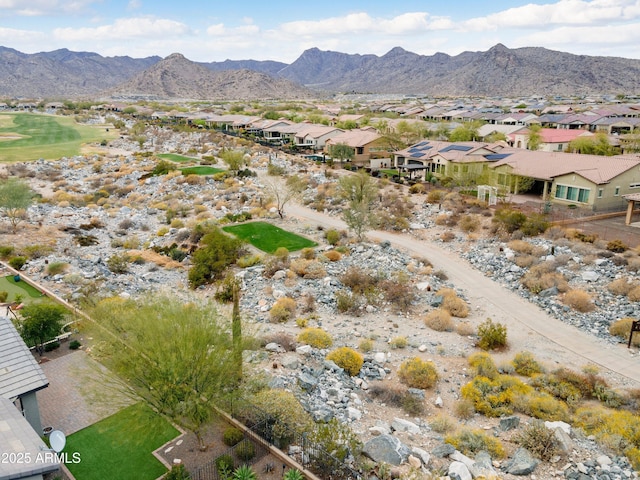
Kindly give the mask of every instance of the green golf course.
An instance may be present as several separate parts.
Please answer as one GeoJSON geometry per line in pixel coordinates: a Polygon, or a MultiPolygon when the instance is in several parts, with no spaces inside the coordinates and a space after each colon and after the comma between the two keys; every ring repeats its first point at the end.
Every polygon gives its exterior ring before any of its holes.
{"type": "Polygon", "coordinates": [[[0,118],[0,162],[6,163],[35,160],[42,158],[47,159],[58,159],[65,156],[79,155],[83,145],[112,139],[117,136],[117,132],[111,127],[108,132],[105,125],[96,126],[77,124],[72,117],[68,117],[26,113],[1,113],[0,118]]]}

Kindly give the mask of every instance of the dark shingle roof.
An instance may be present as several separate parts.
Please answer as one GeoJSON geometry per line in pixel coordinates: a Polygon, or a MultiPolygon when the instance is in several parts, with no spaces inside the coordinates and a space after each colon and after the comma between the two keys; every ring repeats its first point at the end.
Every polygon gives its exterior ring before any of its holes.
{"type": "Polygon", "coordinates": [[[23,394],[41,389],[48,386],[48,380],[9,318],[0,316],[0,396],[11,400],[23,394]]]}

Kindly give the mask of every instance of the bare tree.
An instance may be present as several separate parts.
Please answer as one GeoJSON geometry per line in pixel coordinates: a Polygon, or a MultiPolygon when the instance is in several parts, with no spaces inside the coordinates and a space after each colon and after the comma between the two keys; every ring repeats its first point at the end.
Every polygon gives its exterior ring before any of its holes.
{"type": "Polygon", "coordinates": [[[265,181],[266,191],[271,198],[276,204],[277,211],[281,219],[284,218],[284,209],[287,204],[300,196],[305,187],[304,180],[297,175],[292,176],[287,178],[285,183],[278,179],[270,179],[265,181]]]}

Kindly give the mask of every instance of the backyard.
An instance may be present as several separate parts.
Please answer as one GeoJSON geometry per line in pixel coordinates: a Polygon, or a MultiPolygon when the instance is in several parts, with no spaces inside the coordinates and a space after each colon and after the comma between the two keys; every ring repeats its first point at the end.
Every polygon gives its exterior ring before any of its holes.
{"type": "Polygon", "coordinates": [[[269,253],[274,253],[277,249],[282,247],[291,252],[300,250],[304,248],[315,247],[317,243],[304,237],[298,235],[287,231],[266,222],[250,222],[247,223],[224,227],[224,231],[232,234],[249,243],[260,250],[269,253]]]}
{"type": "Polygon", "coordinates": [[[7,292],[7,297],[5,301],[8,303],[15,302],[31,303],[34,302],[49,302],[50,300],[37,289],[21,280],[17,281],[13,275],[9,275],[0,277],[0,292],[7,292]]]}
{"type": "Polygon", "coordinates": [[[199,160],[196,158],[173,153],[163,153],[156,156],[162,159],[171,161],[177,163],[183,163],[196,162],[199,160]]]}
{"type": "Polygon", "coordinates": [[[121,480],[153,480],[166,473],[167,469],[158,459],[153,456],[152,452],[179,435],[179,431],[145,405],[138,403],[125,408],[115,414],[100,421],[69,436],[64,451],[70,460],[75,452],[80,460],[76,463],[68,462],[67,466],[77,480],[101,480],[107,478],[117,478],[121,480]]]}

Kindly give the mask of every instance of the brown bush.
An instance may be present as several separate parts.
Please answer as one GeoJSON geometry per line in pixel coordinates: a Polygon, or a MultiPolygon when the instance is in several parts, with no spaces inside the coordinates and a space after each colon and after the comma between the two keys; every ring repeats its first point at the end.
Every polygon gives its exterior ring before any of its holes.
{"type": "Polygon", "coordinates": [[[270,318],[271,322],[276,323],[285,322],[292,318],[295,313],[296,307],[296,302],[291,298],[287,297],[283,297],[278,299],[271,309],[270,312],[270,318]]]}
{"type": "Polygon", "coordinates": [[[445,231],[440,235],[440,239],[444,242],[448,242],[447,243],[454,240],[455,238],[455,234],[451,231],[445,231]]]}
{"type": "Polygon", "coordinates": [[[425,325],[432,329],[436,331],[445,331],[449,332],[454,330],[454,323],[449,312],[441,307],[437,309],[433,310],[427,314],[424,320],[425,325]]]}
{"type": "MultiPolygon", "coordinates": [[[[635,319],[629,317],[625,317],[614,322],[610,325],[609,330],[610,334],[628,342],[629,336],[631,332],[631,328],[632,324],[635,319]]],[[[640,333],[634,333],[632,343],[635,347],[640,345],[640,333]]]]}
{"type": "Polygon", "coordinates": [[[454,293],[452,294],[444,295],[443,301],[441,307],[443,309],[447,310],[452,316],[460,318],[466,318],[469,313],[469,309],[465,301],[459,297],[454,293]]]}
{"type": "Polygon", "coordinates": [[[370,272],[364,270],[358,267],[349,267],[345,273],[340,277],[340,281],[354,292],[359,294],[370,291],[376,287],[379,279],[370,272]]]}
{"type": "Polygon", "coordinates": [[[466,233],[474,232],[478,230],[481,224],[480,220],[477,216],[473,215],[465,215],[460,218],[459,225],[460,229],[466,233]]]}
{"type": "Polygon", "coordinates": [[[607,285],[607,288],[612,294],[616,295],[625,296],[633,289],[635,285],[627,278],[618,278],[607,285]]]}
{"type": "Polygon", "coordinates": [[[518,266],[522,268],[528,268],[532,266],[537,260],[537,258],[532,255],[519,255],[514,259],[514,263],[518,266]]]}
{"type": "Polygon", "coordinates": [[[334,262],[340,260],[342,257],[341,253],[335,250],[329,250],[323,254],[329,261],[334,262]]]}
{"type": "Polygon", "coordinates": [[[555,272],[555,265],[551,262],[543,262],[530,268],[521,279],[522,284],[533,293],[538,293],[551,287],[556,286],[559,291],[566,291],[567,287],[567,282],[563,275],[558,272],[555,272]]]}
{"type": "Polygon", "coordinates": [[[457,324],[456,329],[455,329],[457,334],[461,336],[471,336],[476,334],[476,329],[470,322],[464,321],[457,324]]]}
{"type": "Polygon", "coordinates": [[[582,290],[578,289],[568,291],[562,298],[562,302],[577,311],[584,313],[594,310],[595,306],[590,295],[586,292],[582,290]]]}
{"type": "Polygon", "coordinates": [[[631,301],[636,302],[640,301],[640,286],[635,286],[635,287],[631,289],[628,293],[628,299],[631,301]]]}
{"type": "Polygon", "coordinates": [[[511,240],[506,246],[515,252],[525,254],[532,254],[534,246],[530,243],[526,241],[522,240],[511,240]]]}

